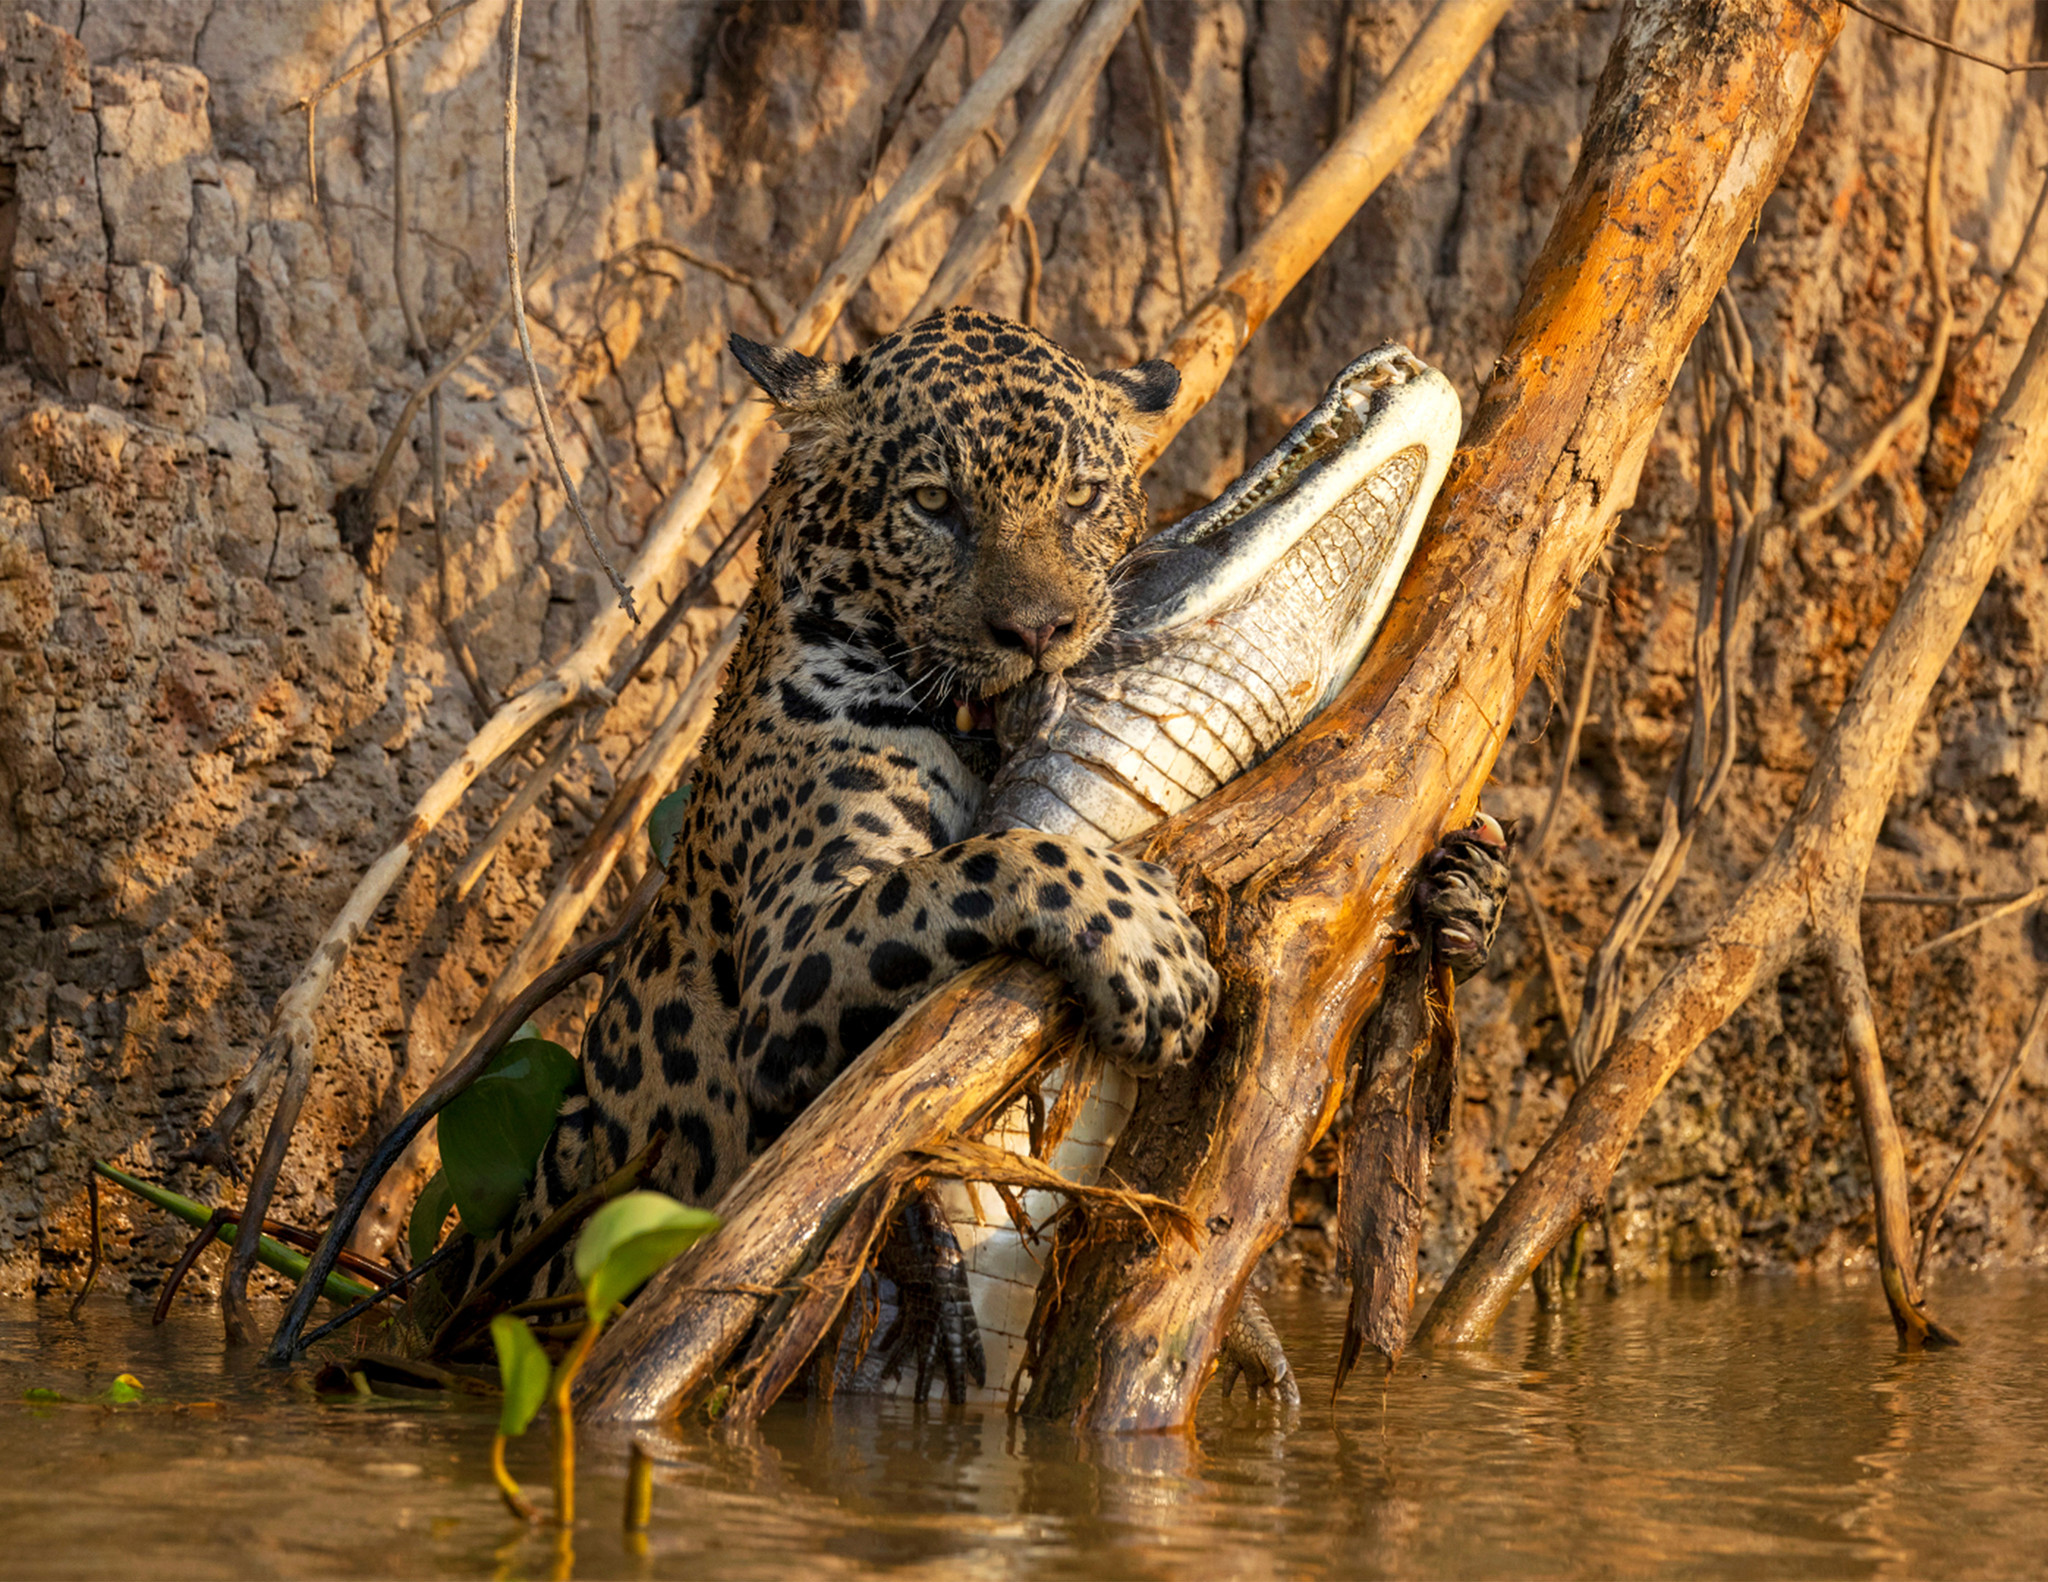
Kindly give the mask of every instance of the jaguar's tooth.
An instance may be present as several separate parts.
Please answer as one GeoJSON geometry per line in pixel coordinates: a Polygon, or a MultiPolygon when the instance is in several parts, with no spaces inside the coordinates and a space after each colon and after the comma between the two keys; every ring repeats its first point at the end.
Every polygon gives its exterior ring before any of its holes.
{"type": "Polygon", "coordinates": [[[971,734],[975,728],[974,712],[969,702],[963,699],[956,703],[955,730],[962,734],[971,734]]]}

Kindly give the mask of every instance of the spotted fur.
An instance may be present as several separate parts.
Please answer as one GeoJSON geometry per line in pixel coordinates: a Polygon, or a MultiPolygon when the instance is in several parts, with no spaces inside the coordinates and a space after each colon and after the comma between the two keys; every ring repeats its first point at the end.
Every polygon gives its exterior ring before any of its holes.
{"type": "Polygon", "coordinates": [[[1082,658],[1110,625],[1110,569],[1135,541],[1145,517],[1136,453],[1149,419],[1171,403],[1179,376],[1162,362],[1098,376],[1032,329],[960,308],[908,328],[840,366],[734,338],[733,350],[773,401],[791,442],[768,492],[761,568],[664,887],[630,946],[583,1041],[583,1093],[568,1101],[526,1200],[477,1277],[580,1187],[603,1178],[664,1134],[652,1184],[689,1202],[714,1204],[751,1160],[914,1000],[963,967],[995,952],[1031,956],[1065,977],[1104,1053],[1141,1072],[1185,1061],[1203,1042],[1218,981],[1163,869],[1028,830],[969,836],[984,789],[950,733],[958,699],[979,699],[1082,658]]]}

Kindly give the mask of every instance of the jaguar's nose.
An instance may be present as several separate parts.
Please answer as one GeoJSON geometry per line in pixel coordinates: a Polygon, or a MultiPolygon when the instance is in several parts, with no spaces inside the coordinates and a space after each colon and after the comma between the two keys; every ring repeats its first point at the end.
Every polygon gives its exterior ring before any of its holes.
{"type": "Polygon", "coordinates": [[[1054,643],[1074,630],[1072,617],[1035,625],[1006,621],[989,621],[991,640],[999,647],[1022,651],[1039,661],[1054,643]]]}

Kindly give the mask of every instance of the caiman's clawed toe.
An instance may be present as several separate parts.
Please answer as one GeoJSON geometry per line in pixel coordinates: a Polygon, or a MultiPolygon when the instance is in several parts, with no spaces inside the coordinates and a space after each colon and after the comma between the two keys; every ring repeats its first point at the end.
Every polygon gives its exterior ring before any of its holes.
{"type": "Polygon", "coordinates": [[[928,1401],[933,1380],[943,1374],[948,1401],[964,1405],[968,1387],[986,1383],[983,1347],[968,1288],[966,1263],[942,1206],[930,1192],[920,1192],[905,1205],[878,1254],[878,1268],[897,1288],[897,1308],[893,1323],[875,1342],[880,1362],[878,1377],[885,1380],[900,1377],[906,1364],[915,1363],[917,1401],[928,1401]]]}
{"type": "Polygon", "coordinates": [[[1483,811],[1466,827],[1446,835],[1422,862],[1417,881],[1415,915],[1431,932],[1436,953],[1460,979],[1481,968],[1487,960],[1500,921],[1510,881],[1509,861],[1513,843],[1512,833],[1483,811]]]}

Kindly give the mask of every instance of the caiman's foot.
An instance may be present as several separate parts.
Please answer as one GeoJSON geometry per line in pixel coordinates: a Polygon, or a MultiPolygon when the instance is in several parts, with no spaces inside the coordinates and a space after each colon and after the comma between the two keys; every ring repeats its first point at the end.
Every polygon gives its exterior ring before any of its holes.
{"type": "Polygon", "coordinates": [[[1510,881],[1511,837],[1493,817],[1480,812],[1469,826],[1446,835],[1421,863],[1416,886],[1413,912],[1419,923],[1432,929],[1436,952],[1458,978],[1467,976],[1485,964],[1501,918],[1510,881]]]}
{"type": "Polygon", "coordinates": [[[878,1253],[877,1267],[896,1287],[897,1311],[888,1329],[875,1340],[881,1380],[899,1378],[907,1362],[916,1364],[916,1400],[928,1401],[935,1376],[943,1375],[948,1401],[964,1405],[968,1386],[985,1384],[985,1361],[978,1326],[970,1299],[964,1255],[936,1196],[923,1190],[907,1202],[878,1253]]]}
{"type": "Polygon", "coordinates": [[[1256,1404],[1265,1399],[1284,1407],[1298,1407],[1301,1399],[1298,1384],[1272,1323],[1256,1298],[1248,1293],[1242,1298],[1236,1315],[1224,1337],[1219,1359],[1219,1375],[1225,1400],[1229,1399],[1240,1375],[1246,1380],[1249,1401],[1256,1404]]]}

